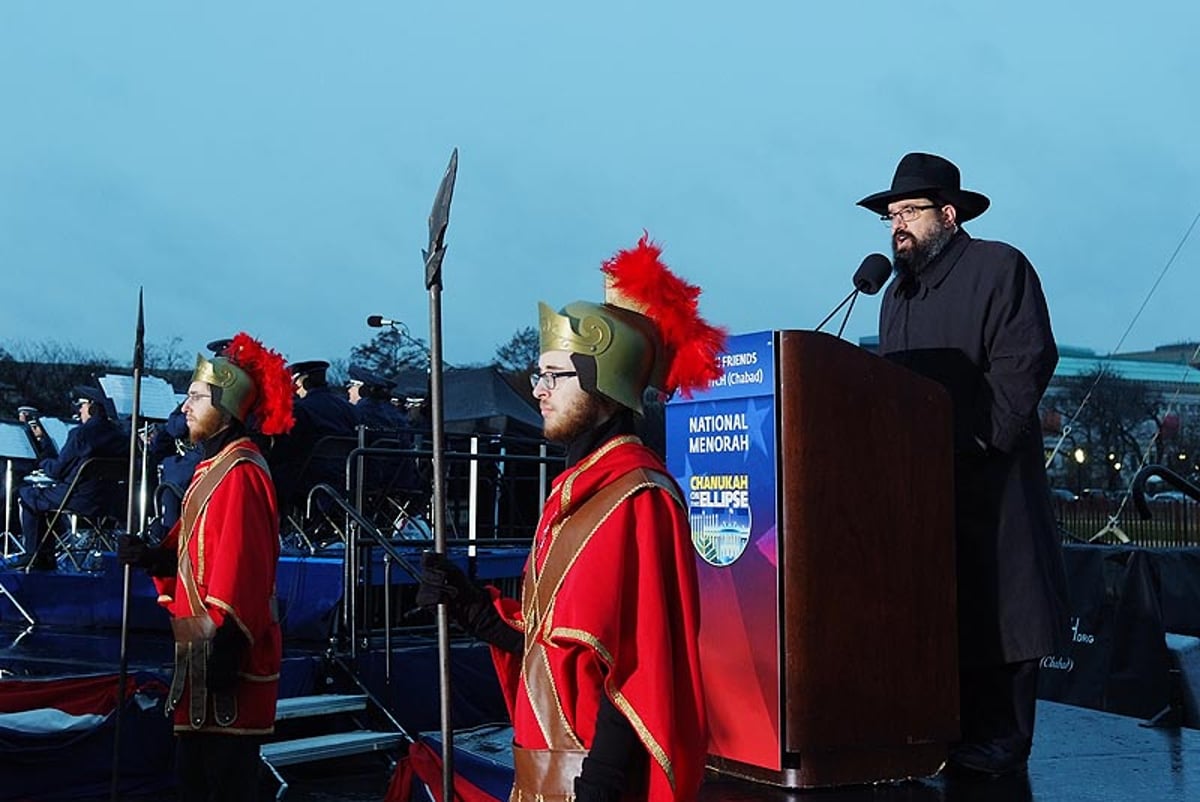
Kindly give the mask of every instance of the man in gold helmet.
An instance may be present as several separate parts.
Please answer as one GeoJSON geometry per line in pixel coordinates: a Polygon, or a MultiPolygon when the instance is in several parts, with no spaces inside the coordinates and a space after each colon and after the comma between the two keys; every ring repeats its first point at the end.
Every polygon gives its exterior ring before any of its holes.
{"type": "Polygon", "coordinates": [[[279,551],[279,521],[274,488],[266,461],[249,435],[251,425],[267,436],[284,433],[292,426],[292,383],[282,357],[241,332],[220,355],[210,359],[200,354],[183,407],[190,439],[204,452],[183,500],[182,515],[160,546],[150,546],[129,535],[121,539],[117,555],[124,563],[145,568],[155,580],[161,604],[171,613],[175,644],[175,671],[166,709],[174,711],[179,794],[182,800],[256,800],[261,737],[273,732],[281,657],[281,637],[274,599],[275,574],[279,551]]]}
{"type": "Polygon", "coordinates": [[[440,555],[428,554],[417,603],[447,603],[459,624],[490,643],[513,722],[515,779],[511,801],[694,800],[702,777],[707,737],[697,646],[699,602],[689,523],[681,492],[659,458],[633,432],[646,389],[691,391],[719,376],[717,360],[724,334],[698,318],[698,289],[678,279],[658,260],[660,249],[644,237],[635,248],[621,252],[603,265],[608,285],[605,304],[575,302],[557,312],[543,303],[540,308],[540,359],[531,382],[543,416],[545,436],[567,447],[566,468],[555,480],[534,538],[520,602],[474,586],[456,566],[440,555]]]}

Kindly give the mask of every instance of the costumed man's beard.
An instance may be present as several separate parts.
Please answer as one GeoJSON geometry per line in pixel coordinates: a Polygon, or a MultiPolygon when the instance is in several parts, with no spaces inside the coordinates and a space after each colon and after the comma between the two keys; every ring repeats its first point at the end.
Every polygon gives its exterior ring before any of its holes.
{"type": "Polygon", "coordinates": [[[544,436],[552,442],[567,443],[601,423],[611,410],[609,406],[593,395],[582,393],[577,403],[570,407],[557,412],[544,420],[544,436]]]}
{"type": "Polygon", "coordinates": [[[210,438],[225,428],[228,423],[228,417],[215,407],[209,406],[201,412],[195,413],[188,416],[187,424],[190,441],[194,444],[198,444],[210,438]]]}
{"type": "Polygon", "coordinates": [[[953,224],[947,225],[939,218],[934,229],[920,239],[907,230],[896,231],[893,235],[893,260],[896,267],[902,272],[917,276],[924,271],[941,252],[957,230],[953,224]],[[900,242],[906,239],[909,247],[902,252],[899,247],[900,242]]]}

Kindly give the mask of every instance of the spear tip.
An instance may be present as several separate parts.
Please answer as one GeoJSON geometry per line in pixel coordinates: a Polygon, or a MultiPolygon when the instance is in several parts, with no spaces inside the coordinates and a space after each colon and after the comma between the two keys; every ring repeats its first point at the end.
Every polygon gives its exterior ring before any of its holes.
{"type": "Polygon", "coordinates": [[[144,363],[144,315],[143,288],[139,285],[138,309],[133,360],[133,369],[137,372],[143,371],[144,363]]]}

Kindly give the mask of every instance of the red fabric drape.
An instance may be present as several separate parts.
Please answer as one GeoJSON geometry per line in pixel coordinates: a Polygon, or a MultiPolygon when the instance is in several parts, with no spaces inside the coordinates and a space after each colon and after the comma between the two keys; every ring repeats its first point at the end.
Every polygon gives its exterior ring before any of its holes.
{"type": "MultiPolygon", "coordinates": [[[[415,743],[410,746],[408,756],[400,761],[394,773],[385,797],[384,802],[410,802],[412,783],[415,776],[431,789],[436,802],[443,802],[442,787],[442,763],[440,754],[424,743],[415,743]]],[[[454,789],[455,802],[502,802],[464,779],[461,775],[455,774],[454,789]]]]}
{"type": "MultiPolygon", "coordinates": [[[[0,684],[0,714],[44,708],[57,708],[71,715],[95,714],[106,715],[116,708],[117,674],[91,677],[47,680],[6,680],[0,684]]],[[[136,690],[136,680],[127,676],[125,692],[126,698],[136,690]]]]}

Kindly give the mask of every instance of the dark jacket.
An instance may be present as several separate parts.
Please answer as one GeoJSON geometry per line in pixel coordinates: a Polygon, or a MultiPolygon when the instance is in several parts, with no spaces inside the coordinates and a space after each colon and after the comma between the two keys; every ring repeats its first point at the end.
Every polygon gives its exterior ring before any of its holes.
{"type": "Polygon", "coordinates": [[[156,524],[160,535],[169,531],[179,516],[183,496],[190,484],[196,467],[202,457],[201,448],[190,446],[186,418],[181,408],[177,408],[169,416],[163,425],[157,428],[148,448],[151,457],[161,468],[156,496],[159,514],[156,524]]]}
{"type": "MultiPolygon", "coordinates": [[[[355,437],[357,422],[354,406],[344,397],[327,386],[309,388],[305,396],[294,400],[293,414],[295,423],[290,433],[277,438],[271,450],[269,461],[281,510],[301,502],[314,484],[325,483],[339,489],[345,485],[345,457],[331,454],[313,457],[314,448],[321,439],[329,436],[348,439],[355,437]]],[[[347,453],[354,445],[348,442],[343,448],[347,453]]]]}
{"type": "MultiPolygon", "coordinates": [[[[363,397],[353,406],[359,423],[367,427],[367,444],[376,447],[382,447],[384,443],[390,448],[409,449],[413,444],[413,434],[407,415],[388,400],[363,397]]],[[[376,489],[412,489],[417,483],[416,464],[411,456],[395,457],[374,455],[365,464],[365,484],[368,490],[376,489]]]]}
{"type": "MultiPolygon", "coordinates": [[[[105,417],[93,416],[86,422],[71,430],[59,454],[55,457],[42,460],[38,465],[46,475],[62,484],[64,488],[69,485],[82,465],[91,457],[106,458],[113,457],[128,459],[128,435],[117,423],[105,417]]],[[[90,473],[82,479],[73,492],[71,499],[71,508],[88,513],[99,504],[106,504],[116,500],[103,497],[104,483],[87,477],[96,475],[90,473]]]]}
{"type": "Polygon", "coordinates": [[[356,404],[352,405],[358,422],[379,433],[391,437],[395,437],[397,432],[402,432],[406,436],[410,436],[410,428],[407,416],[397,407],[386,399],[362,398],[356,404]]]}
{"type": "Polygon", "coordinates": [[[189,436],[185,415],[181,409],[176,409],[170,415],[163,425],[157,428],[149,446],[150,456],[157,463],[162,466],[161,481],[170,483],[184,491],[189,486],[195,467],[200,460],[201,454],[199,448],[189,447],[180,448],[180,444],[188,444],[189,436]]]}
{"type": "Polygon", "coordinates": [[[1066,630],[1067,590],[1060,548],[1044,469],[1042,436],[1036,408],[1058,361],[1044,296],[1032,265],[1020,251],[1004,243],[976,240],[961,230],[920,276],[898,274],[884,294],[880,322],[880,353],[944,385],[954,404],[955,479],[960,651],[964,664],[1011,662],[1038,658],[1052,652],[1066,630]]]}

